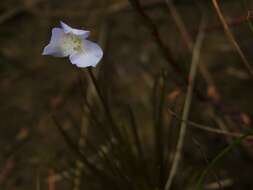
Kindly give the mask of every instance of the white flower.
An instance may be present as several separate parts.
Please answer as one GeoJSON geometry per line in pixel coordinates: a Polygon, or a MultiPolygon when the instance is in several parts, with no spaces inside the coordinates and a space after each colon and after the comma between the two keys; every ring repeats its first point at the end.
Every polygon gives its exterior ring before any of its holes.
{"type": "Polygon", "coordinates": [[[42,54],[45,55],[51,55],[57,57],[69,57],[70,60],[72,64],[76,65],[78,67],[86,67],[91,66],[95,67],[97,64],[101,59],[103,55],[103,52],[99,45],[86,39],[89,36],[90,32],[88,31],[83,30],[75,29],[62,22],[60,22],[61,26],[61,28],[57,28],[57,27],[52,29],[52,34],[50,42],[44,49],[42,54]]]}

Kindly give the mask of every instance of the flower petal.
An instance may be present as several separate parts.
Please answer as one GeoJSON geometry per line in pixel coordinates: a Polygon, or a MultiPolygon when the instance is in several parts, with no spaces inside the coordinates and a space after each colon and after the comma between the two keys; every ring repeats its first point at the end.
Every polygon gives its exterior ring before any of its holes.
{"type": "Polygon", "coordinates": [[[62,29],[60,28],[54,28],[52,29],[52,33],[51,37],[50,42],[44,49],[42,55],[52,55],[58,57],[63,57],[68,56],[61,50],[60,45],[61,47],[61,41],[65,34],[64,33],[62,29]]]}
{"type": "Polygon", "coordinates": [[[85,67],[91,66],[95,67],[97,64],[101,59],[103,55],[103,51],[102,50],[99,46],[99,45],[95,43],[88,40],[84,40],[84,48],[85,50],[79,53],[74,54],[70,56],[70,60],[72,64],[74,64],[78,67],[84,68],[85,67]]]}
{"type": "Polygon", "coordinates": [[[71,27],[64,23],[65,22],[60,21],[61,26],[64,32],[67,33],[71,33],[75,35],[82,36],[83,38],[87,38],[89,36],[90,32],[90,31],[75,29],[71,27]]]}

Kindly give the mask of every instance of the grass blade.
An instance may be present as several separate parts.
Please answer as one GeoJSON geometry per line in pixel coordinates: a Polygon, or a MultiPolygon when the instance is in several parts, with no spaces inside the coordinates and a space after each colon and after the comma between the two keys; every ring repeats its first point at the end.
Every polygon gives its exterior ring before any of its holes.
{"type": "Polygon", "coordinates": [[[209,171],[225,156],[234,148],[239,145],[240,145],[243,140],[249,136],[253,135],[253,131],[250,132],[244,135],[239,138],[235,139],[232,143],[221,151],[210,163],[202,173],[199,178],[197,182],[196,189],[197,190],[201,190],[203,185],[204,180],[209,171]]]}

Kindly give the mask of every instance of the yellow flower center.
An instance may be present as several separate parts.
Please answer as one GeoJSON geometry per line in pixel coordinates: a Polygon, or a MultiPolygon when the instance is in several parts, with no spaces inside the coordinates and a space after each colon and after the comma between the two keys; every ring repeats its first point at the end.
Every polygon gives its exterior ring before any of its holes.
{"type": "Polygon", "coordinates": [[[62,41],[61,48],[64,53],[64,54],[68,55],[72,55],[72,54],[80,52],[84,50],[83,43],[83,42],[82,38],[76,35],[71,34],[67,34],[63,37],[62,41]]]}

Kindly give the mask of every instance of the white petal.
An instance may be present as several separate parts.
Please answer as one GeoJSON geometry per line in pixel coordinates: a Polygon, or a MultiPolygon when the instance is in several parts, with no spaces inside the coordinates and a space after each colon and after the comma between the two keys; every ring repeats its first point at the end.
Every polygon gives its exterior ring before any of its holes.
{"type": "Polygon", "coordinates": [[[103,51],[102,50],[99,46],[99,45],[93,42],[86,40],[84,40],[84,51],[71,55],[70,58],[71,63],[76,65],[76,66],[84,68],[85,67],[91,66],[95,67],[97,64],[101,59],[103,55],[103,51]]]}
{"type": "Polygon", "coordinates": [[[60,21],[61,26],[65,33],[70,33],[80,36],[84,37],[82,38],[87,38],[89,36],[90,32],[90,31],[75,29],[71,27],[64,23],[65,22],[60,21]]]}
{"type": "Polygon", "coordinates": [[[49,44],[44,48],[42,55],[52,55],[58,57],[63,57],[68,56],[61,50],[60,45],[61,47],[61,41],[65,34],[64,33],[62,29],[60,28],[53,28],[52,31],[51,39],[49,44]]]}

